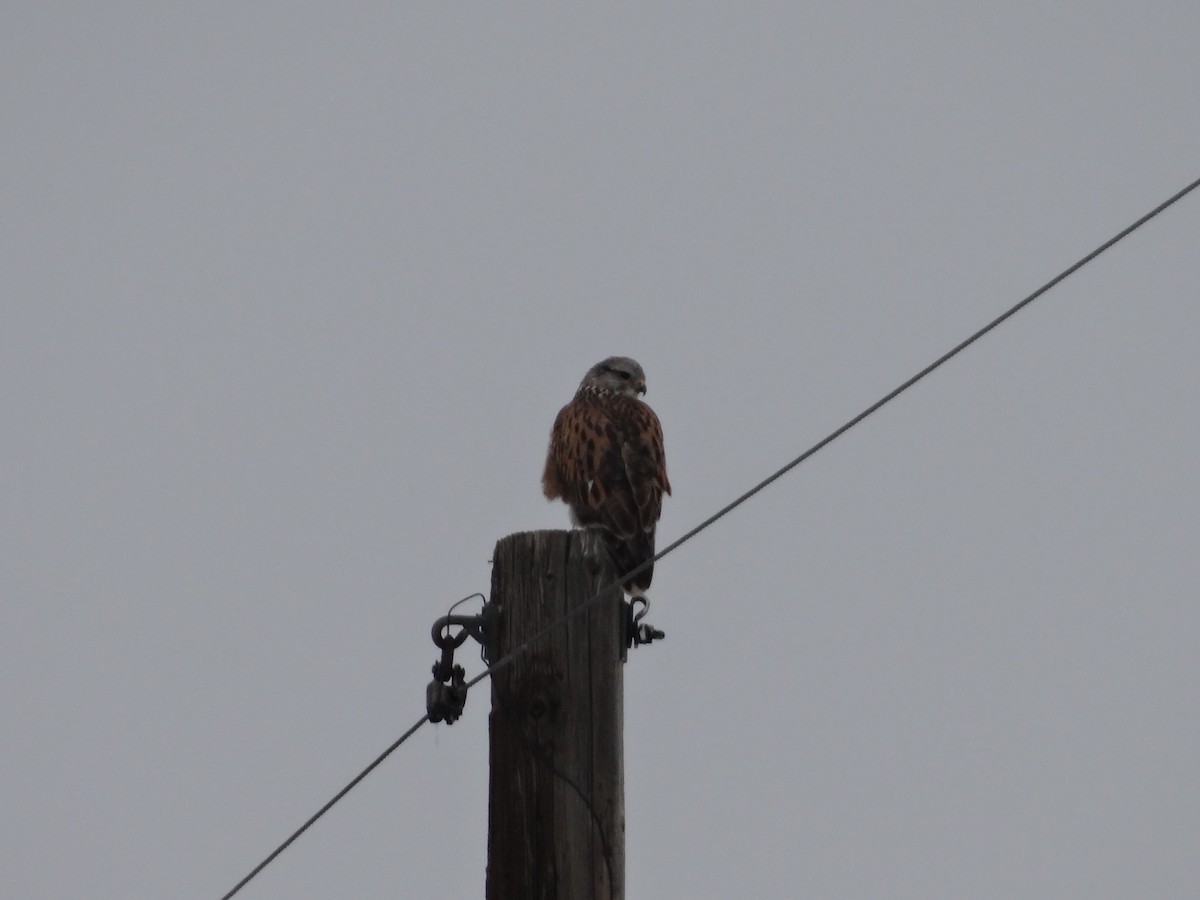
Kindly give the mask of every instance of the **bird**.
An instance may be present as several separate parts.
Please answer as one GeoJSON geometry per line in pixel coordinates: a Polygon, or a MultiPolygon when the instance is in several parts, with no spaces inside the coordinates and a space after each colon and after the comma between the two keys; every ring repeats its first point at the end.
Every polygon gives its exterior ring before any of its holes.
{"type": "Polygon", "coordinates": [[[663,495],[672,493],[666,467],[662,427],[656,414],[639,396],[646,393],[646,379],[641,365],[630,357],[612,356],[592,366],[584,376],[572,400],[559,411],[553,424],[542,481],[543,492],[548,500],[562,500],[568,505],[574,525],[601,530],[610,556],[622,577],[647,562],[646,568],[622,582],[626,592],[643,600],[652,580],[656,524],[660,518],[663,495]]]}

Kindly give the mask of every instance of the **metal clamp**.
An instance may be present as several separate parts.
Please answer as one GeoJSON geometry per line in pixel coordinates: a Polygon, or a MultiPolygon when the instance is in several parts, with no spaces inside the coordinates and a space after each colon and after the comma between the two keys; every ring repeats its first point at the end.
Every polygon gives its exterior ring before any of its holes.
{"type": "Polygon", "coordinates": [[[464,709],[467,692],[464,667],[454,663],[454,653],[470,636],[483,646],[483,659],[489,662],[494,655],[499,613],[498,605],[486,603],[479,615],[469,616],[449,614],[438,619],[432,627],[432,641],[441,651],[441,656],[432,666],[433,679],[427,687],[427,711],[431,722],[445,722],[450,725],[460,717],[464,709]],[[451,633],[450,628],[459,627],[459,631],[451,633]]]}
{"type": "Polygon", "coordinates": [[[651,625],[642,621],[649,609],[649,601],[644,597],[633,597],[628,601],[623,601],[625,620],[626,647],[629,648],[651,643],[665,638],[665,633],[651,625]]]}

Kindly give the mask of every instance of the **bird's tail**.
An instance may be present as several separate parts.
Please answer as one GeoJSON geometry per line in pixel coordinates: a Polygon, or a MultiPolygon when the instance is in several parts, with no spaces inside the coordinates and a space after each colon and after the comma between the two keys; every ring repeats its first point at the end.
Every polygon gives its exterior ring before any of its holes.
{"type": "Polygon", "coordinates": [[[632,578],[623,581],[624,590],[632,595],[640,595],[648,589],[652,581],[655,538],[653,530],[647,532],[638,530],[630,539],[623,539],[607,531],[603,532],[607,549],[619,574],[623,576],[647,561],[651,561],[649,565],[632,578]]]}

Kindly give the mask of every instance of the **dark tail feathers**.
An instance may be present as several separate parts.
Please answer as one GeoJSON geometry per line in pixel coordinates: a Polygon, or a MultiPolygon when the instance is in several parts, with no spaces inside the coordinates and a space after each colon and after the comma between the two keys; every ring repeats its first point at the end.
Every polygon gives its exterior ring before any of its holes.
{"type": "MultiPolygon", "coordinates": [[[[647,532],[639,530],[630,539],[623,539],[607,531],[603,531],[606,547],[618,573],[622,576],[654,557],[655,540],[653,531],[647,532]]],[[[653,562],[648,567],[623,583],[625,590],[630,593],[641,593],[649,588],[653,575],[653,562]]]]}

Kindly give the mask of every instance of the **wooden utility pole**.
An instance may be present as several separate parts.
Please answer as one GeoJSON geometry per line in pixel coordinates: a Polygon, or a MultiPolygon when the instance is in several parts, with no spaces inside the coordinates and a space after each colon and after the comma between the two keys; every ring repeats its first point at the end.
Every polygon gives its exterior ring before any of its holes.
{"type": "MultiPolygon", "coordinates": [[[[617,588],[587,611],[576,614],[492,676],[487,900],[624,900],[623,685],[621,662],[624,651],[621,589],[617,588]]],[[[494,551],[491,602],[501,606],[498,650],[501,656],[613,583],[617,576],[599,535],[585,530],[517,533],[499,540],[494,551]]]]}

